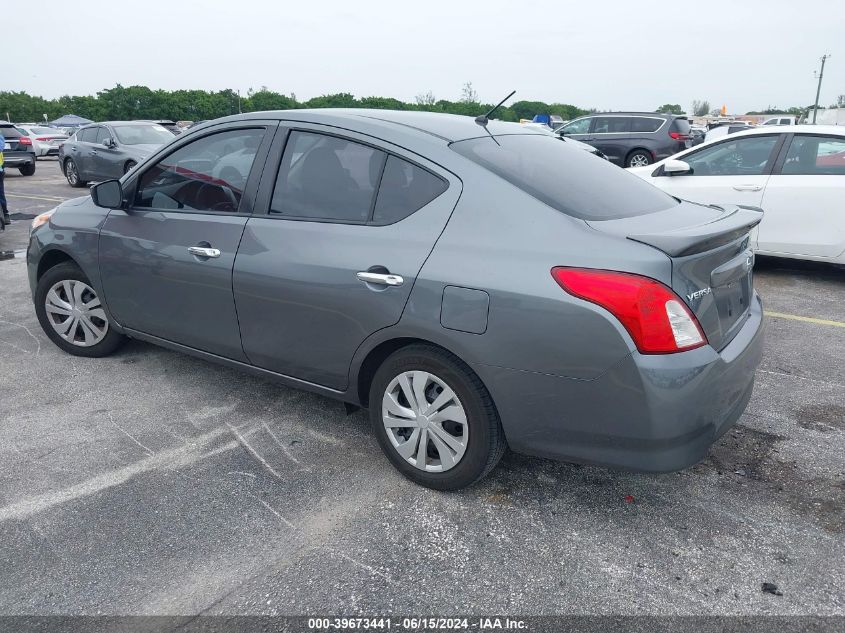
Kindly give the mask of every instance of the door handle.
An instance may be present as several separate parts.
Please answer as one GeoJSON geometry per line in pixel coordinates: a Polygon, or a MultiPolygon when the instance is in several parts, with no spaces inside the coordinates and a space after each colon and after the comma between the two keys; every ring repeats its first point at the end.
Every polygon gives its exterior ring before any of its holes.
{"type": "Polygon", "coordinates": [[[368,272],[358,272],[356,275],[358,279],[367,283],[390,286],[400,286],[404,283],[404,279],[400,275],[368,272]]]}
{"type": "Polygon", "coordinates": [[[737,191],[743,191],[756,192],[761,190],[762,186],[758,185],[747,184],[743,185],[736,185],[732,188],[737,191]]]}
{"type": "Polygon", "coordinates": [[[188,248],[188,252],[198,257],[209,258],[216,258],[220,257],[221,253],[219,249],[195,246],[188,248]]]}

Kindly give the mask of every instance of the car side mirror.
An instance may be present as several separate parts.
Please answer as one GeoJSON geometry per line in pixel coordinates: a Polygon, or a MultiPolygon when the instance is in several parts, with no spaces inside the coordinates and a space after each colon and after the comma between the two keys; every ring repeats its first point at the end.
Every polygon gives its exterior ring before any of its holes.
{"type": "Polygon", "coordinates": [[[663,173],[668,176],[687,175],[691,174],[693,171],[691,167],[687,162],[680,160],[672,160],[670,159],[665,162],[663,166],[663,173]]]}
{"type": "Polygon", "coordinates": [[[123,207],[124,196],[121,183],[117,180],[107,180],[91,187],[91,196],[95,205],[109,209],[119,209],[123,207]]]}
{"type": "Polygon", "coordinates": [[[113,148],[116,144],[114,140],[110,137],[105,139],[102,143],[105,147],[109,148],[113,148]]]}

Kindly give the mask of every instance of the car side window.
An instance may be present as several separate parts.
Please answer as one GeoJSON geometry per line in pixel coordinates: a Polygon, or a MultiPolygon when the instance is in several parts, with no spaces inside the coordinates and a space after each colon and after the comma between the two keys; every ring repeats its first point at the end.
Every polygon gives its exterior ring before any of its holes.
{"type": "Polygon", "coordinates": [[[762,175],[765,171],[767,163],[778,140],[778,135],[744,137],[722,142],[697,151],[687,155],[683,160],[689,164],[692,169],[692,176],[698,176],[717,175],[721,176],[738,175],[762,175]]]}
{"type": "Polygon", "coordinates": [[[800,135],[793,137],[782,168],[782,174],[791,175],[845,175],[845,138],[829,136],[809,136],[800,135]]]}
{"type": "Polygon", "coordinates": [[[596,116],[592,134],[622,133],[626,133],[630,131],[631,117],[611,116],[596,116]]]}
{"type": "Polygon", "coordinates": [[[106,139],[110,137],[110,133],[108,129],[104,127],[97,128],[96,143],[101,145],[106,139]]]}
{"type": "Polygon", "coordinates": [[[448,187],[448,183],[427,170],[395,156],[390,155],[387,159],[378,192],[372,220],[376,224],[392,224],[409,216],[442,194],[448,187]]]}
{"type": "Polygon", "coordinates": [[[264,128],[224,131],[197,139],[173,152],[145,171],[140,178],[135,197],[135,207],[169,210],[237,212],[249,174],[264,133],[264,128]]]}
{"type": "Polygon", "coordinates": [[[91,143],[95,142],[97,133],[98,127],[91,127],[80,130],[78,134],[78,141],[83,142],[91,143]]]}
{"type": "Polygon", "coordinates": [[[385,163],[386,153],[356,142],[324,134],[292,130],[287,142],[275,186],[269,213],[291,217],[343,222],[365,223],[369,218],[377,188],[385,163]]]}
{"type": "Polygon", "coordinates": [[[663,123],[663,120],[654,118],[642,117],[631,117],[631,125],[630,132],[636,132],[653,133],[659,129],[663,123]]]}
{"type": "Polygon", "coordinates": [[[585,134],[589,132],[591,118],[584,118],[572,122],[563,126],[562,130],[567,134],[585,134]]]}

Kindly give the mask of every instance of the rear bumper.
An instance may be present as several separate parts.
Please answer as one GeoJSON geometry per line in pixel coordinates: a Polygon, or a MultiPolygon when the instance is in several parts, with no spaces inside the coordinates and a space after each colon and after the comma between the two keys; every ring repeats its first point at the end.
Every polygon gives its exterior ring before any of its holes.
{"type": "Polygon", "coordinates": [[[486,366],[476,367],[495,400],[511,448],[517,452],[571,461],[604,465],[641,471],[666,472],[683,469],[701,460],[712,444],[734,424],[745,410],[752,393],[756,369],[762,357],[763,339],[763,318],[761,302],[756,294],[749,317],[735,338],[719,353],[709,346],[673,355],[642,355],[635,352],[594,380],[582,380],[486,366]]]}
{"type": "Polygon", "coordinates": [[[30,164],[34,164],[36,158],[34,153],[26,152],[16,152],[6,151],[4,154],[4,159],[5,167],[18,167],[30,164]]]}

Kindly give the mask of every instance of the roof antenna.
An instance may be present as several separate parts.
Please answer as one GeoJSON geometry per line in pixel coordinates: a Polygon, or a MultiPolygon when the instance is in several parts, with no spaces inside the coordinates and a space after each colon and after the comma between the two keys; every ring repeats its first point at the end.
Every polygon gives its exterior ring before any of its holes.
{"type": "Polygon", "coordinates": [[[507,101],[517,92],[514,90],[509,94],[501,101],[484,115],[481,115],[475,118],[475,122],[480,125],[485,126],[489,123],[489,117],[507,101]]]}

